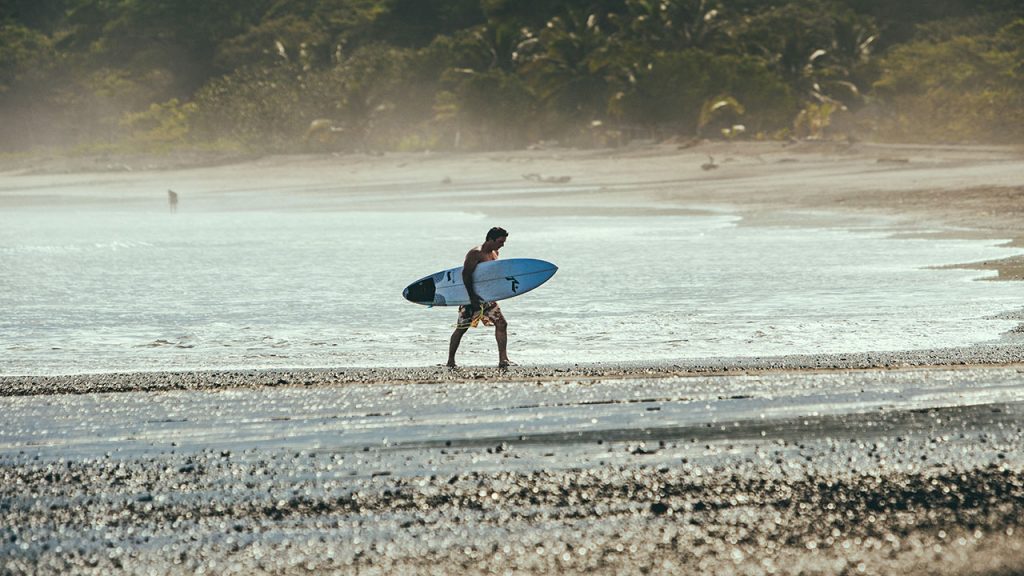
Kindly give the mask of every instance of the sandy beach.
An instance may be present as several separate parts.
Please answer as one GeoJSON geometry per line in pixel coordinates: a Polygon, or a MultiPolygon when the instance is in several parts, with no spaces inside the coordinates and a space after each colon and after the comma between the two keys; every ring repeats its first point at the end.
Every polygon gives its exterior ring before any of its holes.
{"type": "MultiPolygon", "coordinates": [[[[15,574],[603,573],[628,574],[1024,574],[1024,307],[1000,313],[1014,328],[988,344],[920,350],[693,358],[674,361],[528,364],[505,372],[472,363],[454,372],[435,366],[124,372],[0,377],[0,572],[15,574]]],[[[466,155],[409,154],[273,157],[212,166],[193,159],[168,166],[153,158],[46,160],[8,164],[0,175],[0,210],[113,205],[142,212],[166,201],[139,183],[160,179],[182,193],[182,207],[272,209],[280,202],[308,211],[339,203],[348,211],[424,210],[465,206],[489,215],[739,213],[744,227],[855,227],[862,221],[883,222],[891,237],[994,239],[1024,247],[1024,154],[1015,148],[747,142],[649,145],[612,150],[549,149],[466,155]]],[[[1024,258],[956,263],[1010,282],[1024,279],[1024,258]]]]}

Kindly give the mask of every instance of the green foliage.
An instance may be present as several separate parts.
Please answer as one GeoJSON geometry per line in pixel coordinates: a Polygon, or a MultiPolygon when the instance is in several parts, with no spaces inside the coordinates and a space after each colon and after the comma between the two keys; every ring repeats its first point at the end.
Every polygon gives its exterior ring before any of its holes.
{"type": "Polygon", "coordinates": [[[787,4],[760,13],[748,19],[741,28],[738,37],[746,52],[760,55],[786,83],[795,89],[797,95],[805,102],[834,102],[840,107],[860,105],[861,94],[872,79],[868,65],[878,32],[872,20],[837,3],[824,0],[806,0],[787,4]]]}
{"type": "MultiPolygon", "coordinates": [[[[1023,15],[1024,7],[1019,0],[898,0],[846,0],[845,4],[858,13],[872,18],[879,23],[881,33],[878,44],[878,49],[883,50],[915,40],[928,39],[921,36],[922,31],[937,26],[941,28],[954,27],[964,23],[971,27],[980,20],[994,18],[1006,21],[1023,15]]],[[[932,37],[933,41],[941,39],[932,37]]]]}
{"type": "Polygon", "coordinates": [[[306,68],[323,63],[325,48],[329,48],[332,39],[326,30],[317,27],[311,22],[292,15],[287,15],[281,18],[265,20],[245,33],[225,41],[218,49],[215,60],[218,67],[230,70],[253,64],[272,64],[280,60],[295,62],[306,68]]]}
{"type": "Polygon", "coordinates": [[[214,56],[218,45],[250,28],[264,11],[269,0],[227,0],[211,3],[200,0],[69,0],[71,4],[64,26],[61,45],[79,68],[120,68],[142,76],[155,67],[167,70],[173,79],[169,92],[187,97],[219,70],[214,67],[214,56]]]}
{"type": "Polygon", "coordinates": [[[406,74],[411,53],[383,46],[371,46],[362,49],[334,68],[309,70],[300,64],[285,61],[269,66],[245,68],[210,83],[195,96],[196,111],[192,121],[195,135],[208,139],[227,138],[251,149],[266,151],[286,151],[295,149],[313,120],[328,119],[343,130],[346,148],[387,147],[401,139],[403,106],[415,93],[402,91],[401,80],[406,74]]]}
{"type": "Polygon", "coordinates": [[[478,0],[387,0],[381,4],[385,7],[375,22],[374,36],[376,40],[402,47],[421,47],[426,45],[439,35],[448,35],[484,22],[484,15],[478,0]]]}
{"type": "Polygon", "coordinates": [[[306,66],[327,66],[339,63],[347,52],[370,41],[376,20],[384,11],[380,3],[369,0],[281,0],[273,5],[257,23],[238,34],[220,43],[214,61],[220,69],[231,70],[259,63],[270,63],[282,58],[300,62],[306,66]]]}
{"type": "Polygon", "coordinates": [[[45,77],[55,58],[52,44],[45,34],[17,24],[0,24],[0,96],[8,92],[16,85],[22,82],[37,81],[45,77]]]}
{"type": "Polygon", "coordinates": [[[58,58],[51,41],[45,34],[16,23],[0,23],[0,127],[0,151],[31,149],[41,144],[39,136],[43,124],[35,119],[37,113],[42,112],[41,102],[48,90],[58,58]]]}
{"type": "MultiPolygon", "coordinates": [[[[196,111],[191,123],[191,132],[201,140],[226,140],[254,150],[267,151],[284,151],[300,140],[304,132],[312,121],[325,115],[322,111],[305,109],[303,96],[308,94],[310,83],[300,67],[284,62],[274,66],[245,68],[207,83],[195,96],[196,111]]],[[[313,84],[313,90],[321,88],[327,79],[315,78],[313,84]]]]}
{"type": "Polygon", "coordinates": [[[7,23],[18,24],[47,34],[52,33],[54,29],[61,21],[66,9],[67,0],[0,0],[0,25],[7,23]]]}
{"type": "Polygon", "coordinates": [[[189,117],[195,113],[196,107],[193,103],[183,104],[175,98],[164,103],[153,103],[145,111],[126,114],[121,120],[121,126],[128,131],[128,140],[134,148],[149,151],[161,151],[188,143],[189,117]]]}
{"type": "Polygon", "coordinates": [[[586,124],[606,117],[609,98],[617,92],[629,73],[622,59],[623,53],[609,43],[596,17],[582,12],[569,12],[564,16],[557,16],[551,19],[537,36],[538,45],[525,59],[519,69],[537,97],[544,123],[550,127],[545,136],[550,137],[574,125],[586,124]]]}
{"type": "Polygon", "coordinates": [[[891,139],[950,142],[968,141],[1005,142],[1020,142],[1024,136],[1024,76],[1021,64],[1021,45],[1018,41],[1024,22],[1018,21],[1005,27],[994,39],[962,36],[938,43],[919,41],[896,48],[882,63],[883,75],[875,86],[877,96],[884,104],[885,114],[879,123],[878,134],[891,139]]]}
{"type": "Polygon", "coordinates": [[[711,138],[791,134],[811,138],[829,137],[853,129],[878,137],[921,140],[1024,141],[1024,5],[1018,0],[626,0],[225,0],[213,3],[197,0],[0,0],[0,150],[19,150],[48,145],[124,144],[152,148],[214,144],[268,151],[516,147],[544,138],[586,145],[624,142],[631,136],[697,135],[711,138]]]}
{"type": "Polygon", "coordinates": [[[529,121],[537,104],[525,83],[520,77],[496,68],[484,72],[462,71],[458,79],[452,81],[455,99],[461,148],[480,148],[493,147],[506,148],[526,145],[535,126],[529,121]],[[494,102],[502,102],[501,107],[496,108],[494,102]]]}
{"type": "Polygon", "coordinates": [[[739,125],[740,120],[745,113],[745,109],[734,97],[723,95],[707,100],[701,108],[697,128],[698,133],[708,135],[708,128],[717,124],[721,126],[718,130],[725,134],[731,134],[734,127],[739,125]]]}
{"type": "Polygon", "coordinates": [[[617,34],[623,42],[636,44],[642,49],[653,49],[659,51],[693,49],[712,50],[731,46],[732,42],[729,26],[728,11],[720,0],[626,0],[624,11],[608,13],[607,20],[617,29],[617,34]]]}
{"type": "Polygon", "coordinates": [[[816,140],[824,137],[828,128],[831,126],[834,114],[841,111],[840,106],[834,102],[824,102],[819,104],[809,103],[798,114],[794,122],[794,134],[799,137],[816,140]]]}
{"type": "Polygon", "coordinates": [[[788,87],[770,71],[766,63],[756,58],[729,55],[718,56],[698,50],[688,50],[683,52],[657,54],[649,65],[639,70],[631,87],[616,98],[614,109],[625,123],[649,126],[668,126],[678,133],[714,136],[734,124],[744,124],[750,133],[774,131],[787,125],[797,110],[796,101],[788,87]],[[722,101],[731,102],[726,108],[712,111],[706,108],[722,101]]]}

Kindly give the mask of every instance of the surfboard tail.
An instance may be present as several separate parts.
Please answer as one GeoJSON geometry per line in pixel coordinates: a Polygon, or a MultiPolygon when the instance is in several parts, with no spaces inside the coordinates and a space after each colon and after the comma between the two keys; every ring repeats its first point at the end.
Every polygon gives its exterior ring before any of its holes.
{"type": "Polygon", "coordinates": [[[421,280],[409,286],[403,290],[403,297],[407,300],[414,303],[425,305],[434,305],[435,301],[436,285],[432,276],[421,280]]]}

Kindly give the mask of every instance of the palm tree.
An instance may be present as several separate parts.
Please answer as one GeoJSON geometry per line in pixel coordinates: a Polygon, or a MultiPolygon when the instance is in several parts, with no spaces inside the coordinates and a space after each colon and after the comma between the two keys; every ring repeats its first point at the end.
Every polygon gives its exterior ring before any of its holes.
{"type": "Polygon", "coordinates": [[[534,53],[524,56],[521,70],[538,99],[549,111],[575,122],[591,122],[602,118],[606,115],[608,99],[628,74],[627,66],[622,61],[622,56],[603,29],[598,15],[569,10],[564,15],[552,18],[538,34],[534,53]]]}
{"type": "Polygon", "coordinates": [[[741,35],[747,50],[762,57],[773,65],[777,72],[808,101],[819,103],[833,103],[843,107],[860,99],[861,92],[856,83],[859,70],[868,60],[877,37],[877,31],[872,20],[824,2],[816,0],[808,3],[795,3],[767,11],[750,19],[741,35]]]}
{"type": "Polygon", "coordinates": [[[692,48],[711,49],[730,37],[729,30],[723,17],[723,7],[720,0],[626,0],[624,14],[610,14],[608,18],[616,24],[619,34],[641,44],[649,51],[681,50],[692,48]]]}

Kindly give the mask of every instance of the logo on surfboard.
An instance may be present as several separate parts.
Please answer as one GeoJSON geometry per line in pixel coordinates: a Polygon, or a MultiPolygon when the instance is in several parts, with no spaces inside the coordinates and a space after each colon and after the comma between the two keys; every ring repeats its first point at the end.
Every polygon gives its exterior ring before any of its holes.
{"type": "Polygon", "coordinates": [[[506,276],[505,279],[511,282],[511,288],[513,293],[517,293],[518,288],[519,284],[519,280],[514,277],[510,276],[506,276]]]}

